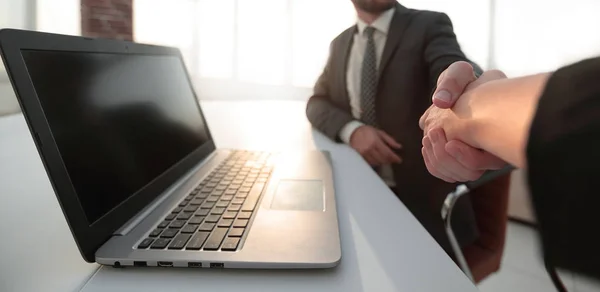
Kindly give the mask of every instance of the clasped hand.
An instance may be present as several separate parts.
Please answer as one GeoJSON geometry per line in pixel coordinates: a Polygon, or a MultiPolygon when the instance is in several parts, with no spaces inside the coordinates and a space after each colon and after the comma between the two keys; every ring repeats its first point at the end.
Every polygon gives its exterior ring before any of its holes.
{"type": "Polygon", "coordinates": [[[487,152],[479,149],[464,142],[469,133],[465,122],[470,118],[468,99],[460,96],[468,95],[475,88],[489,81],[506,78],[505,74],[497,70],[487,71],[478,78],[475,77],[473,68],[468,62],[454,62],[438,77],[437,88],[433,96],[433,105],[424,113],[419,122],[420,127],[424,133],[422,141],[422,154],[428,170],[431,174],[447,182],[461,182],[477,180],[486,170],[500,169],[507,163],[487,152]]]}

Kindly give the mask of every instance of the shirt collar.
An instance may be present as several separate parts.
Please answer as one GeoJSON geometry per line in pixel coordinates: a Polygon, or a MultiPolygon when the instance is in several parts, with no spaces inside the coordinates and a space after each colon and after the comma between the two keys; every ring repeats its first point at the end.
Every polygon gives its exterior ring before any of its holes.
{"type": "MultiPolygon", "coordinates": [[[[374,27],[376,30],[382,33],[387,35],[390,25],[392,19],[394,15],[395,10],[395,6],[394,8],[389,9],[380,15],[370,26],[374,27]]],[[[358,19],[357,22],[358,31],[361,36],[367,26],[369,26],[368,24],[360,19],[358,19]]]]}

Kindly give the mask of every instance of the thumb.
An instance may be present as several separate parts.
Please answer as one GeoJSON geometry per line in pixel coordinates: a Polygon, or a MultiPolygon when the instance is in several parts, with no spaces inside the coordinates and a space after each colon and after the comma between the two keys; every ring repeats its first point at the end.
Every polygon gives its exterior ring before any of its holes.
{"type": "Polygon", "coordinates": [[[463,61],[452,63],[440,76],[440,80],[438,80],[438,85],[434,93],[432,98],[434,105],[440,108],[451,108],[459,97],[470,83],[476,80],[473,67],[470,63],[463,61]]]}

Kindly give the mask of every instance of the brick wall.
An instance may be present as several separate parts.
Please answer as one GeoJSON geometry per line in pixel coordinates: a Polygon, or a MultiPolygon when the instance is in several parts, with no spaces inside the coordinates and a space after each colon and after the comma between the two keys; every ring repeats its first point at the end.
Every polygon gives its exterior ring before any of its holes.
{"type": "Polygon", "coordinates": [[[132,4],[133,0],[81,0],[81,20],[82,36],[117,39],[122,40],[133,40],[133,18],[132,4]]]}

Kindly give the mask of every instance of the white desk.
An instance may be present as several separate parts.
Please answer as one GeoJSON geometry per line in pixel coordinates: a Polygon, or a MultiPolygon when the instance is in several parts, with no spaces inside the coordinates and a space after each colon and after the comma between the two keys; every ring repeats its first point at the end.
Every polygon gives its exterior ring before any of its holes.
{"type": "MultiPolygon", "coordinates": [[[[465,292],[477,290],[385,185],[357,154],[345,145],[336,144],[311,129],[306,119],[303,102],[204,102],[203,106],[210,127],[218,147],[275,150],[323,149],[331,151],[334,168],[343,256],[339,267],[328,270],[290,271],[141,268],[117,269],[103,266],[81,290],[86,291],[288,291],[458,291],[465,292]]],[[[94,269],[80,258],[50,187],[32,142],[21,117],[0,120],[1,190],[0,228],[11,236],[11,240],[0,243],[2,262],[2,283],[8,279],[10,287],[41,291],[72,289],[76,283],[83,283],[94,269]],[[36,237],[18,231],[31,228],[42,233],[47,245],[29,254],[28,249],[38,245],[25,242],[36,237]],[[31,267],[23,264],[13,271],[4,259],[41,263],[39,267],[31,267]],[[23,210],[37,212],[33,219],[14,220],[12,216],[27,213],[23,210]],[[31,289],[47,283],[55,283],[50,289],[31,289]],[[18,154],[11,158],[7,156],[10,152],[18,154]],[[28,283],[35,277],[39,283],[28,283]],[[7,141],[7,133],[14,137],[7,141]]]]}

